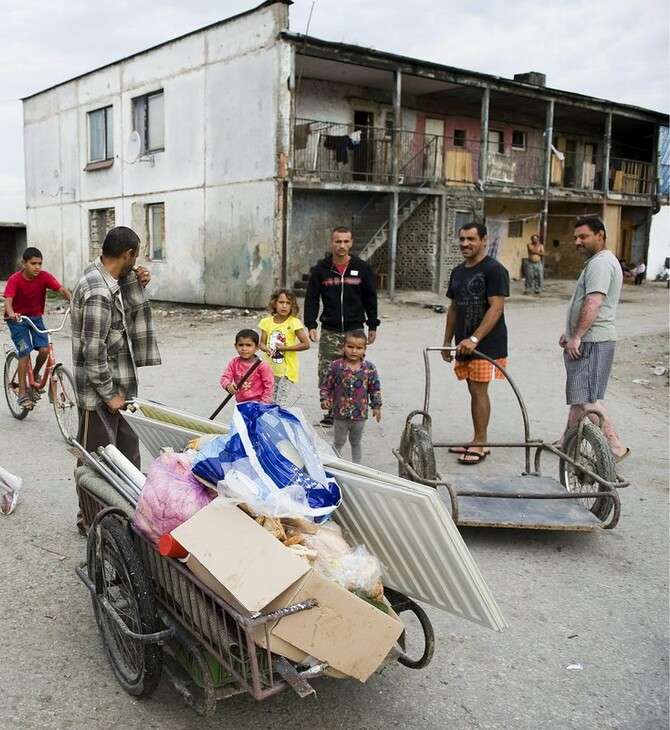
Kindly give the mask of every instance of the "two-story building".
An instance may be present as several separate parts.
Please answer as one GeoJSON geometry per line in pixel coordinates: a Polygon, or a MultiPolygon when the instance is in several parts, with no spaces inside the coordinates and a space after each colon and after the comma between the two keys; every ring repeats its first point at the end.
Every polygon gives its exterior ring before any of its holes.
{"type": "Polygon", "coordinates": [[[490,233],[490,251],[518,278],[529,235],[538,231],[546,243],[548,276],[573,277],[582,263],[572,248],[572,225],[576,216],[588,213],[604,217],[610,246],[621,259],[637,260],[645,256],[651,217],[663,201],[659,187],[658,131],[668,123],[661,113],[547,88],[542,73],[523,73],[510,80],[300,35],[289,31],[289,0],[276,0],[65,82],[24,99],[28,240],[43,250],[50,269],[71,285],[87,262],[98,255],[105,232],[114,225],[129,225],[140,234],[152,271],[152,296],[169,301],[263,307],[274,287],[299,281],[326,249],[330,230],[338,224],[352,227],[357,252],[372,263],[384,288],[443,291],[451,268],[460,258],[455,238],[460,225],[468,219],[485,219],[490,233]]]}

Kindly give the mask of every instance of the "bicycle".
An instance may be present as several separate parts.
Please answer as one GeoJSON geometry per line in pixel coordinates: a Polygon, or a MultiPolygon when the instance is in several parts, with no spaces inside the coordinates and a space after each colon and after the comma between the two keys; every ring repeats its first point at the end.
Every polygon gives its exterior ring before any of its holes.
{"type": "MultiPolygon", "coordinates": [[[[76,401],[74,380],[70,372],[60,363],[56,361],[53,343],[51,334],[62,330],[70,313],[68,308],[60,326],[56,328],[39,330],[27,316],[20,317],[35,331],[48,337],[48,355],[43,374],[37,382],[33,370],[32,358],[28,359],[27,382],[33,401],[39,400],[41,394],[48,388],[49,400],[53,407],[59,429],[64,439],[69,442],[70,437],[77,437],[79,428],[79,413],[76,401]]],[[[5,344],[4,381],[5,395],[10,412],[15,419],[23,421],[32,409],[26,409],[19,403],[18,372],[19,357],[15,348],[5,344]]]]}

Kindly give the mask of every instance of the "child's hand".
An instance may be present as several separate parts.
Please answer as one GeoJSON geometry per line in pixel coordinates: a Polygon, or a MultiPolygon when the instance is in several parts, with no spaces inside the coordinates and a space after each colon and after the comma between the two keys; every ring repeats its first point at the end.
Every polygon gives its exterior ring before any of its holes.
{"type": "Polygon", "coordinates": [[[235,383],[231,383],[226,387],[226,391],[230,394],[233,395],[237,393],[238,389],[235,383]]]}
{"type": "Polygon", "coordinates": [[[326,410],[328,411],[330,410],[332,405],[332,401],[330,400],[322,400],[320,405],[322,410],[326,410]]]}
{"type": "Polygon", "coordinates": [[[372,410],[373,415],[377,422],[380,422],[381,418],[381,412],[380,408],[376,408],[372,410]]]}

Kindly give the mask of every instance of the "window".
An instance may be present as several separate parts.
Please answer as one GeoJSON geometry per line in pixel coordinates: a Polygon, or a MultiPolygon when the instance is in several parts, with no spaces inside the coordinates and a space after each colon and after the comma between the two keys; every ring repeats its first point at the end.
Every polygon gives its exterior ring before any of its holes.
{"type": "Polygon", "coordinates": [[[512,130],[512,148],[519,150],[526,150],[526,132],[519,130],[512,130]]]}
{"type": "Polygon", "coordinates": [[[155,204],[147,205],[147,226],[149,245],[149,258],[153,261],[160,261],[164,260],[165,248],[165,211],[164,202],[155,204]]]}
{"type": "Polygon", "coordinates": [[[454,218],[454,240],[458,241],[460,231],[463,226],[473,220],[473,216],[471,212],[467,212],[457,211],[454,218]]]}
{"type": "Polygon", "coordinates": [[[114,155],[113,136],[113,107],[109,106],[88,113],[89,154],[88,158],[91,163],[112,159],[114,155]]]}
{"type": "Polygon", "coordinates": [[[494,153],[504,154],[505,150],[504,146],[503,131],[489,130],[488,137],[488,151],[494,153]]]}
{"type": "Polygon", "coordinates": [[[164,150],[164,97],[163,90],[144,96],[133,99],[133,118],[134,130],[138,132],[142,141],[141,153],[144,154],[164,150]]]}
{"type": "Polygon", "coordinates": [[[100,256],[104,239],[108,232],[115,227],[115,208],[105,208],[103,209],[95,209],[89,211],[89,260],[93,260],[100,256]]]}
{"type": "Polygon", "coordinates": [[[516,221],[508,221],[508,238],[521,238],[523,234],[523,221],[520,220],[516,221]]]}
{"type": "Polygon", "coordinates": [[[465,147],[466,143],[466,130],[458,129],[454,129],[454,136],[453,143],[454,147],[465,147]]]}

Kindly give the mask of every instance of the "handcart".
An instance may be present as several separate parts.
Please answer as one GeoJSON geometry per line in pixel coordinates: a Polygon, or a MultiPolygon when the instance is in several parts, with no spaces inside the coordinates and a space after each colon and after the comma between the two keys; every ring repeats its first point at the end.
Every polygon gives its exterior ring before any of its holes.
{"type": "Polygon", "coordinates": [[[472,445],[487,447],[521,449],[524,455],[524,468],[520,474],[479,477],[470,473],[444,476],[437,470],[435,449],[463,446],[462,442],[435,443],[432,438],[432,420],[428,410],[431,386],[429,352],[455,351],[454,347],[426,347],[424,351],[425,383],[423,408],[408,413],[399,446],[392,450],[399,463],[399,475],[435,488],[451,513],[454,522],[459,526],[584,531],[614,528],[620,518],[620,501],[617,490],[630,484],[617,475],[612,451],[601,430],[585,417],[569,431],[560,448],[539,439],[531,438],[528,414],[520,391],[508,372],[492,359],[476,351],[476,355],[492,363],[505,377],[514,393],[522,416],[524,437],[523,442],[490,442],[472,445]],[[547,453],[559,459],[559,481],[542,473],[542,457],[547,453]]]}
{"type": "MultiPolygon", "coordinates": [[[[72,437],[71,442],[85,462],[75,472],[77,492],[84,524],[89,525],[86,562],[75,570],[91,594],[95,617],[106,653],[117,680],[128,693],[139,698],[151,696],[164,672],[198,715],[212,714],[218,700],[247,691],[255,700],[262,700],[290,687],[301,697],[315,693],[308,681],[328,673],[328,665],[323,662],[302,666],[270,651],[270,629],[279,618],[314,608],[316,601],[308,600],[273,611],[248,617],[214,593],[178,560],[161,556],[156,546],[132,527],[131,520],[139,491],[132,478],[102,449],[91,455],[72,437]]],[[[434,648],[434,636],[430,621],[421,607],[401,593],[386,588],[385,595],[396,614],[413,613],[423,631],[423,649],[411,657],[405,650],[405,633],[382,666],[395,660],[406,667],[420,669],[430,662],[434,648]]]]}

